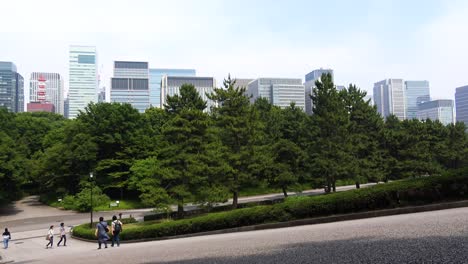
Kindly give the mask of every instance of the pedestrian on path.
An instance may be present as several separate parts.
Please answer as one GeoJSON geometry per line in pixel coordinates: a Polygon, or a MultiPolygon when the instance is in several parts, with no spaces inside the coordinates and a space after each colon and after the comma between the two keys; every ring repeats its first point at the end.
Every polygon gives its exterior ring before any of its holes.
{"type": "Polygon", "coordinates": [[[50,244],[50,248],[53,248],[53,243],[54,229],[53,231],[54,226],[52,224],[49,229],[47,234],[46,239],[47,240],[49,241],[47,245],[46,244],[46,248],[47,250],[50,244]]]}
{"type": "Polygon", "coordinates": [[[11,235],[9,231],[8,232],[8,228],[5,228],[5,231],[2,236],[3,236],[4,249],[7,249],[8,247],[8,243],[11,238],[11,235]]]}
{"type": "Polygon", "coordinates": [[[63,239],[64,242],[63,246],[66,246],[66,240],[67,242],[66,236],[66,232],[65,228],[64,223],[61,223],[60,226],[60,240],[57,244],[57,247],[59,247],[61,242],[62,242],[63,239]]]}
{"type": "Polygon", "coordinates": [[[107,240],[109,240],[109,235],[107,234],[109,231],[108,227],[107,222],[104,221],[103,217],[100,217],[99,220],[100,222],[96,225],[95,236],[97,237],[98,241],[98,249],[101,249],[101,245],[104,244],[106,249],[107,247],[107,240]]]}
{"type": "Polygon", "coordinates": [[[112,234],[112,242],[111,247],[114,247],[114,243],[116,243],[118,248],[120,245],[120,240],[119,236],[120,234],[123,230],[123,226],[122,222],[118,220],[116,216],[114,215],[112,218],[111,232],[112,234]]]}

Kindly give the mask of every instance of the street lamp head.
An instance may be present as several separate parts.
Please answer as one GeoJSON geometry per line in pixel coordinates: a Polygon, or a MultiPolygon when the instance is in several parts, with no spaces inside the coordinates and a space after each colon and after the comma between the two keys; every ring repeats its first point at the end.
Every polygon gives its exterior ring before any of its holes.
{"type": "Polygon", "coordinates": [[[89,176],[91,177],[89,178],[93,178],[93,172],[91,172],[89,176]]]}

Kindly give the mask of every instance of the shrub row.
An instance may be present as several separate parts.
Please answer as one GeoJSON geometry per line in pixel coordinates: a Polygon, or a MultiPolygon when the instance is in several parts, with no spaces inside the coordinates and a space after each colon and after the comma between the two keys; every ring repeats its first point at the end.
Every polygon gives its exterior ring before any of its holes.
{"type": "MultiPolygon", "coordinates": [[[[121,235],[121,239],[128,240],[163,237],[223,229],[266,223],[287,221],[299,219],[380,209],[391,208],[407,205],[416,205],[449,200],[458,200],[468,198],[468,176],[452,174],[443,176],[434,176],[423,178],[393,182],[362,189],[309,197],[291,197],[281,203],[253,207],[224,212],[212,213],[192,218],[152,224],[147,224],[126,229],[121,235]]],[[[74,235],[82,238],[95,239],[93,230],[89,229],[87,225],[82,225],[74,229],[74,235]]]]}
{"type": "MultiPolygon", "coordinates": [[[[197,209],[184,212],[182,216],[179,215],[177,211],[171,212],[169,214],[165,213],[159,213],[147,215],[144,216],[144,221],[149,221],[165,219],[169,217],[171,219],[179,219],[192,217],[208,213],[217,212],[223,212],[232,210],[232,205],[226,205],[211,207],[204,207],[197,209]]],[[[238,204],[237,209],[252,207],[262,205],[271,205],[277,203],[283,202],[285,198],[278,198],[278,199],[253,202],[243,203],[238,204]]]]}

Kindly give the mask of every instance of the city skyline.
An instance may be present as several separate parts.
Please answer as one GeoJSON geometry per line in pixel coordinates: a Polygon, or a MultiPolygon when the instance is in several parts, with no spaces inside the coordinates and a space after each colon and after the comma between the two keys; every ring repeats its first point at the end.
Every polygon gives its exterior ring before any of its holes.
{"type": "Polygon", "coordinates": [[[390,78],[401,78],[407,80],[428,80],[431,84],[431,94],[434,99],[443,98],[454,99],[455,88],[468,84],[468,78],[464,72],[468,65],[468,53],[464,50],[468,43],[468,19],[464,15],[468,8],[468,3],[461,1],[434,1],[420,1],[365,1],[354,3],[339,1],[331,4],[314,1],[294,1],[273,4],[262,1],[251,3],[247,1],[228,2],[224,1],[185,1],[183,10],[179,8],[180,1],[159,1],[155,3],[145,0],[143,5],[128,5],[129,1],[114,1],[112,7],[115,12],[106,12],[109,1],[96,2],[84,1],[83,5],[75,6],[57,1],[28,1],[4,3],[6,9],[11,10],[0,18],[0,24],[6,25],[8,21],[15,21],[15,27],[1,29],[0,37],[9,41],[0,42],[0,59],[4,61],[14,61],[22,75],[27,76],[36,71],[57,72],[63,76],[68,91],[67,49],[70,44],[97,46],[102,85],[109,89],[113,60],[148,61],[151,68],[187,68],[196,69],[199,76],[214,76],[219,82],[230,73],[232,77],[255,79],[261,76],[272,77],[303,78],[304,74],[320,67],[334,69],[336,84],[346,84],[352,83],[371,94],[373,85],[378,80],[390,78]],[[27,15],[38,10],[43,10],[44,18],[33,22],[29,19],[19,20],[15,17],[35,17],[27,15]],[[327,27],[321,27],[310,23],[309,9],[314,8],[314,21],[326,21],[327,27]],[[292,15],[290,21],[274,19],[290,11],[292,15]],[[121,14],[137,14],[124,21],[117,19],[121,14]],[[389,19],[394,13],[400,14],[397,21],[389,19]],[[71,5],[76,12],[65,12],[71,5]],[[166,10],[160,16],[154,10],[166,10]],[[41,39],[32,44],[31,39],[41,39]],[[80,15],[87,19],[76,19],[80,15]],[[138,27],[143,23],[149,27],[138,27]],[[88,5],[94,6],[88,12],[88,5]]]}

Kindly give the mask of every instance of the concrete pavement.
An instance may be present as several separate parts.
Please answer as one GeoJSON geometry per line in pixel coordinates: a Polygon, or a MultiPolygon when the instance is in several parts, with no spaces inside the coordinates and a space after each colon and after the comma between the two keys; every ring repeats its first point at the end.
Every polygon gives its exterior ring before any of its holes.
{"type": "Polygon", "coordinates": [[[454,209],[340,222],[287,228],[206,236],[131,244],[123,244],[120,248],[96,249],[96,244],[73,240],[69,240],[69,246],[65,248],[44,249],[45,242],[44,238],[29,239],[20,244],[13,244],[10,249],[1,251],[7,258],[13,259],[18,263],[121,263],[188,263],[306,263],[468,263],[468,208],[454,209]]]}

